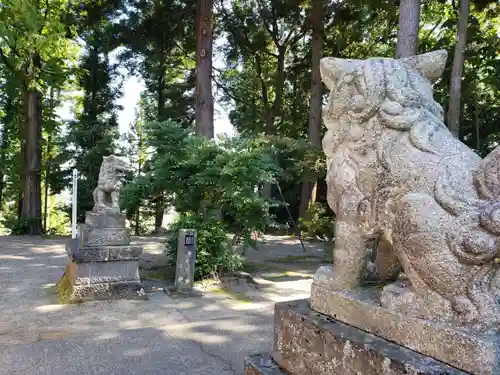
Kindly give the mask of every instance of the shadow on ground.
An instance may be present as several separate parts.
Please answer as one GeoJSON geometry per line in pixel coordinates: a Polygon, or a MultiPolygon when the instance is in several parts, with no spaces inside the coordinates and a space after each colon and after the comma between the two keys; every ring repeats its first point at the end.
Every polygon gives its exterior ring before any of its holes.
{"type": "MultiPolygon", "coordinates": [[[[4,375],[25,374],[148,374],[242,374],[244,357],[253,353],[270,350],[273,328],[273,306],[276,301],[304,298],[309,295],[310,277],[319,264],[325,260],[325,251],[314,248],[308,250],[313,259],[303,257],[301,246],[273,241],[266,242],[258,251],[249,252],[247,263],[256,268],[256,286],[237,282],[227,290],[206,290],[202,298],[172,299],[161,291],[161,282],[151,283],[150,301],[125,301],[91,302],[79,305],[58,305],[53,287],[63,273],[66,263],[64,244],[67,238],[0,237],[0,303],[2,307],[0,314],[0,373],[4,375]]],[[[145,245],[147,264],[161,265],[164,261],[162,237],[152,239],[144,238],[132,239],[145,245]]]]}

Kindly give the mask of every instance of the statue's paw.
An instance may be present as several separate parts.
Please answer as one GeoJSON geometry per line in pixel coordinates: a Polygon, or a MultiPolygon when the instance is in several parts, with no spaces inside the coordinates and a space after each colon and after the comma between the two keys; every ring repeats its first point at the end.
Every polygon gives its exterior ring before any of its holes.
{"type": "Polygon", "coordinates": [[[380,301],[382,306],[402,314],[416,317],[421,319],[438,320],[448,320],[453,319],[453,315],[450,303],[445,299],[434,293],[427,293],[424,295],[417,294],[409,284],[401,281],[397,281],[384,287],[380,295],[380,301]]]}
{"type": "Polygon", "coordinates": [[[358,283],[353,283],[352,278],[348,279],[342,278],[342,275],[336,274],[332,266],[328,265],[329,266],[321,266],[316,272],[313,278],[313,282],[317,285],[320,285],[326,288],[333,290],[346,290],[353,289],[358,286],[358,283]]]}

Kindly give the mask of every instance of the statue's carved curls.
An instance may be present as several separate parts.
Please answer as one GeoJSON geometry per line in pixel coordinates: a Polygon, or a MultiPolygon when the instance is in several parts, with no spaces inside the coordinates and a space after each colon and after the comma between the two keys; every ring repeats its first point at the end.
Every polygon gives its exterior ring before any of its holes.
{"type": "Polygon", "coordinates": [[[446,63],[446,51],[437,51],[402,59],[377,58],[354,60],[325,57],[320,62],[321,77],[331,92],[322,117],[327,130],[323,141],[323,148],[327,158],[328,202],[337,215],[333,289],[355,288],[360,284],[367,248],[374,237],[382,240],[386,259],[394,264],[382,266],[392,270],[402,267],[411,284],[411,292],[423,300],[436,302],[440,307],[429,311],[439,311],[439,318],[453,319],[464,324],[492,325],[499,323],[500,313],[496,301],[500,295],[500,283],[498,247],[500,232],[500,149],[496,149],[484,160],[452,135],[444,125],[442,108],[433,98],[432,85],[440,78],[446,63]]]}
{"type": "Polygon", "coordinates": [[[115,155],[110,155],[103,158],[99,173],[98,184],[94,191],[94,211],[100,211],[104,209],[112,209],[119,212],[119,194],[122,183],[122,180],[125,175],[125,173],[131,170],[129,163],[124,159],[115,155]]]}

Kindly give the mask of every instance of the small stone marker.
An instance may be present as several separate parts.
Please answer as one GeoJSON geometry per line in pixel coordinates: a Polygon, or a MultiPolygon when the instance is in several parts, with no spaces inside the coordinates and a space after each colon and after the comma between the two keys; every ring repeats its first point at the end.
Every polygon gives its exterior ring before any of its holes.
{"type": "Polygon", "coordinates": [[[176,289],[180,292],[188,291],[192,289],[194,281],[194,277],[196,254],[196,233],[194,230],[184,229],[180,229],[178,236],[178,245],[175,284],[176,289]]]}
{"type": "Polygon", "coordinates": [[[200,292],[193,289],[195,269],[196,253],[196,231],[191,229],[180,229],[178,237],[177,261],[176,265],[175,284],[171,287],[164,288],[166,293],[172,296],[201,296],[200,292]]]}

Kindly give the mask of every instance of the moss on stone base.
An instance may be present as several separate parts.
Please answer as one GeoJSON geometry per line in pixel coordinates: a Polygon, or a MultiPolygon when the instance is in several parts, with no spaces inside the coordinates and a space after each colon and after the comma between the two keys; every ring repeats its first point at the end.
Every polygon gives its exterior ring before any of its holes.
{"type": "Polygon", "coordinates": [[[66,269],[63,275],[56,285],[55,287],[58,297],[58,302],[62,304],[74,303],[76,301],[71,301],[72,293],[73,295],[73,286],[70,279],[68,275],[67,269],[66,269]]]}

